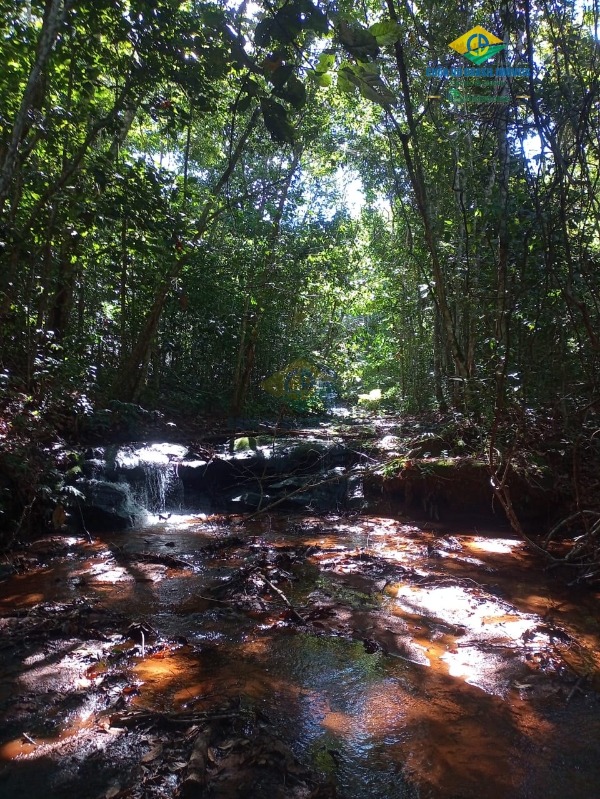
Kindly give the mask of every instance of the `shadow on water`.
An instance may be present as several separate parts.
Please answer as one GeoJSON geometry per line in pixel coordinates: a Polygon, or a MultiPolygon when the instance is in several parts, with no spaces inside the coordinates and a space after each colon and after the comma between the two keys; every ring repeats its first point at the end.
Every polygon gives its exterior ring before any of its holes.
{"type": "MultiPolygon", "coordinates": [[[[44,538],[31,548],[39,567],[0,584],[3,668],[0,693],[3,732],[0,741],[0,796],[13,799],[43,794],[49,797],[171,796],[179,790],[177,768],[140,792],[151,761],[145,760],[154,732],[113,726],[114,718],[131,713],[209,715],[228,708],[260,720],[306,765],[336,785],[339,795],[352,799],[440,799],[511,798],[588,799],[596,793],[600,772],[600,706],[597,693],[598,647],[597,597],[589,595],[576,603],[541,572],[534,558],[506,533],[434,530],[383,517],[312,517],[271,515],[243,524],[234,518],[179,516],[123,534],[106,534],[89,544],[77,539],[44,538]]],[[[240,721],[232,741],[243,735],[248,723],[240,721]]]]}

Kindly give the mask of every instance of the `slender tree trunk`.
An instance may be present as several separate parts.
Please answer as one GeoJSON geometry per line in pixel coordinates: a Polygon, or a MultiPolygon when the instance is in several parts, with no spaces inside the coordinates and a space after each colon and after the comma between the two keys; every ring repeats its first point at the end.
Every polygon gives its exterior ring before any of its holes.
{"type": "Polygon", "coordinates": [[[31,111],[42,106],[43,94],[41,86],[52,52],[57,40],[59,30],[70,4],[69,0],[50,0],[45,14],[39,39],[35,61],[30,73],[14,123],[11,136],[0,170],[0,215],[3,211],[5,203],[10,194],[11,187],[18,164],[19,150],[29,126],[29,120],[31,111]]]}
{"type": "Polygon", "coordinates": [[[129,261],[127,234],[128,223],[127,216],[123,215],[121,230],[121,263],[120,286],[119,290],[120,294],[120,337],[119,348],[121,359],[123,360],[126,347],[127,331],[127,296],[128,274],[128,259],[129,261]]]}
{"type": "Polygon", "coordinates": [[[448,409],[444,391],[443,380],[443,370],[442,366],[443,362],[442,351],[443,353],[442,334],[439,313],[436,307],[434,313],[433,359],[434,375],[434,386],[436,399],[438,406],[438,410],[442,413],[446,413],[448,409]]]}
{"type": "MultiPolygon", "coordinates": [[[[242,323],[242,332],[236,370],[231,408],[232,415],[237,416],[243,406],[247,394],[254,365],[259,329],[261,318],[260,312],[251,309],[252,319],[247,317],[248,304],[242,323]]],[[[271,231],[266,247],[269,254],[263,272],[261,282],[263,286],[267,284],[277,260],[276,245],[280,235],[281,223],[290,188],[301,159],[301,149],[294,150],[294,156],[282,188],[276,213],[272,223],[271,231]]]]}
{"type": "MultiPolygon", "coordinates": [[[[152,306],[147,315],[137,340],[129,356],[123,361],[113,388],[114,395],[127,402],[132,402],[138,399],[145,381],[150,352],[158,330],[167,299],[172,289],[173,282],[180,274],[185,265],[191,261],[195,251],[191,251],[174,260],[169,270],[157,288],[152,306]]],[[[251,117],[235,148],[223,173],[213,188],[209,197],[206,201],[196,227],[195,235],[196,241],[201,240],[214,216],[215,203],[228,181],[240,159],[249,138],[259,118],[258,108],[251,117]]]]}
{"type": "MultiPolygon", "coordinates": [[[[499,162],[499,219],[497,271],[495,333],[497,357],[496,368],[496,405],[499,410],[504,404],[505,383],[509,354],[508,326],[509,320],[509,287],[508,282],[509,248],[508,212],[510,155],[509,143],[507,134],[508,119],[508,108],[499,111],[497,134],[497,138],[499,162]]],[[[504,85],[503,92],[507,91],[508,87],[504,85]]]]}
{"type": "MultiPolygon", "coordinates": [[[[467,382],[471,376],[468,363],[457,336],[456,326],[448,299],[446,278],[439,256],[436,233],[431,211],[422,159],[418,142],[418,130],[414,115],[403,44],[398,40],[395,45],[395,53],[408,129],[408,133],[403,133],[389,108],[388,113],[393,123],[400,141],[410,181],[423,227],[426,246],[429,253],[434,284],[432,292],[435,304],[440,316],[442,328],[452,354],[457,376],[467,382]]],[[[391,19],[399,21],[393,0],[386,0],[391,19]]]]}

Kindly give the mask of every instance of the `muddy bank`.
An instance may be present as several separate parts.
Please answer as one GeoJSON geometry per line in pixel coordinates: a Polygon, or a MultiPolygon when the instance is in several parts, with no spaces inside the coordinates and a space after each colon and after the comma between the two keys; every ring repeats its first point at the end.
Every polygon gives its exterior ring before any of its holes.
{"type": "Polygon", "coordinates": [[[413,524],[389,517],[271,516],[243,523],[235,518],[180,516],[147,527],[93,539],[53,537],[36,542],[25,555],[27,570],[0,583],[0,605],[4,669],[0,687],[2,729],[0,787],[7,799],[33,796],[154,797],[197,795],[198,784],[211,796],[252,796],[431,797],[569,797],[590,799],[600,777],[597,595],[572,596],[509,534],[464,528],[449,532],[438,524],[413,524]]]}

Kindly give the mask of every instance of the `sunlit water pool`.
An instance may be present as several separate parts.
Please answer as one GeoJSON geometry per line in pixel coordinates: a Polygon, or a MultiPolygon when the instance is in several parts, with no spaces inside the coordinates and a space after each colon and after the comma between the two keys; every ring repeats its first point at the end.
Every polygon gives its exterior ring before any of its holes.
{"type": "Polygon", "coordinates": [[[153,516],[143,528],[95,539],[91,545],[75,538],[41,539],[31,550],[48,556],[33,570],[0,583],[0,610],[4,621],[16,612],[35,614],[43,604],[82,602],[148,627],[147,639],[126,642],[123,635],[89,641],[66,621],[60,636],[6,647],[0,695],[6,723],[0,751],[8,776],[6,797],[30,795],[41,775],[52,785],[73,785],[63,776],[65,741],[70,740],[70,753],[77,758],[77,739],[86,729],[87,753],[114,745],[117,758],[121,738],[102,723],[104,707],[92,690],[117,672],[132,708],[210,710],[228,701],[257,708],[300,758],[335,781],[341,796],[359,799],[422,797],[591,799],[600,780],[600,719],[596,677],[598,644],[597,597],[589,595],[575,602],[547,576],[521,543],[508,536],[465,529],[448,534],[389,518],[268,516],[243,524],[234,518],[174,515],[165,521],[153,516]],[[245,607],[227,599],[211,601],[210,591],[252,563],[266,575],[281,574],[281,557],[289,559],[289,579],[275,578],[282,594],[307,623],[293,623],[282,597],[271,590],[245,607]],[[41,728],[40,696],[52,696],[54,718],[47,735],[41,728]],[[19,789],[9,779],[15,764],[32,766],[18,771],[19,789]],[[126,652],[114,665],[109,658],[118,646],[126,652]],[[210,548],[228,536],[235,536],[230,546],[210,548]],[[68,710],[67,696],[79,697],[68,710]]]}

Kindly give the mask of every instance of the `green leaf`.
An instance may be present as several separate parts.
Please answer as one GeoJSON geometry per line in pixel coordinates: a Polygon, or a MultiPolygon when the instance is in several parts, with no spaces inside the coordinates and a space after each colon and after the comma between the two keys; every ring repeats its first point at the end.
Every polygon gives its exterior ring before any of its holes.
{"type": "Polygon", "coordinates": [[[316,73],[316,80],[317,84],[321,87],[327,87],[331,85],[333,81],[332,75],[328,74],[320,73],[316,73]]]}
{"type": "Polygon", "coordinates": [[[288,119],[285,107],[278,103],[268,98],[263,98],[261,101],[261,108],[265,125],[272,139],[279,143],[283,143],[294,144],[294,130],[288,119]]]}
{"type": "Polygon", "coordinates": [[[291,77],[293,73],[293,66],[289,65],[282,65],[268,75],[268,79],[277,90],[281,89],[291,77]]]}
{"type": "Polygon", "coordinates": [[[242,113],[248,110],[250,106],[252,101],[252,97],[250,95],[246,95],[240,99],[237,105],[237,109],[238,113],[242,113]]]}
{"type": "Polygon", "coordinates": [[[242,82],[241,89],[246,92],[251,96],[257,96],[261,90],[261,86],[257,81],[247,75],[242,82]]]}
{"type": "Polygon", "coordinates": [[[262,19],[257,25],[255,30],[254,39],[255,46],[263,47],[268,46],[271,42],[273,38],[273,20],[269,19],[262,19]]]}
{"type": "Polygon", "coordinates": [[[381,22],[376,23],[369,28],[369,32],[374,36],[379,46],[385,46],[394,44],[400,38],[400,28],[397,22],[390,20],[386,20],[381,22]]]}
{"type": "Polygon", "coordinates": [[[302,12],[306,15],[305,26],[310,30],[324,35],[328,33],[329,29],[327,16],[309,0],[301,0],[300,5],[302,12]]]}
{"type": "Polygon", "coordinates": [[[379,47],[376,38],[367,30],[361,27],[354,22],[350,23],[345,20],[341,20],[338,26],[337,33],[340,42],[348,52],[358,60],[363,62],[376,58],[379,53],[379,47]]]}
{"type": "Polygon", "coordinates": [[[306,90],[304,85],[296,76],[291,76],[284,87],[273,91],[273,95],[274,95],[288,102],[295,108],[299,110],[306,104],[306,90]]]}
{"type": "Polygon", "coordinates": [[[341,68],[339,74],[343,74],[343,80],[352,84],[358,88],[362,96],[369,100],[385,107],[396,103],[397,97],[385,84],[379,76],[377,66],[373,64],[357,64],[355,65],[346,65],[341,68]]]}
{"type": "Polygon", "coordinates": [[[271,34],[272,38],[284,44],[290,44],[296,39],[302,29],[303,21],[302,17],[303,13],[302,9],[297,5],[291,3],[278,10],[274,17],[271,29],[271,34]]]}
{"type": "Polygon", "coordinates": [[[334,66],[335,62],[335,55],[331,53],[327,52],[323,52],[319,57],[315,71],[318,73],[326,73],[334,66]]]}
{"type": "Polygon", "coordinates": [[[339,68],[337,78],[337,87],[340,92],[350,95],[355,94],[357,89],[357,85],[354,80],[356,77],[349,66],[339,68]]]}

